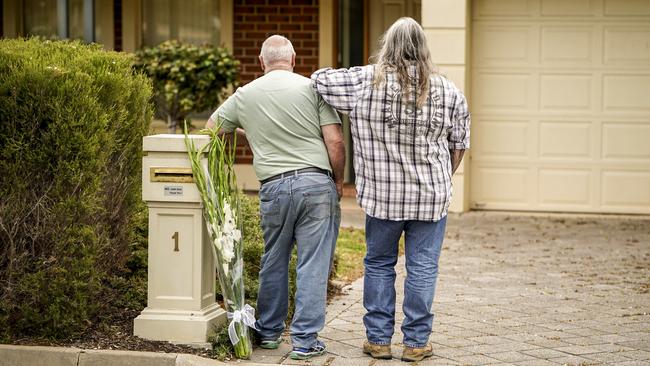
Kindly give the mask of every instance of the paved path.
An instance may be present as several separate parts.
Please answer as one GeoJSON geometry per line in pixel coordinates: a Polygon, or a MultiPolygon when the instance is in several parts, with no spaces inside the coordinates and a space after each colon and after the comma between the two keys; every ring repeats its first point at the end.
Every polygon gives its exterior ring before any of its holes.
{"type": "MultiPolygon", "coordinates": [[[[528,215],[475,212],[450,216],[447,235],[441,260],[438,287],[433,310],[436,314],[431,340],[434,344],[434,357],[418,364],[427,365],[650,365],[650,218],[610,216],[528,215]]],[[[362,354],[360,346],[365,338],[362,317],[365,311],[362,305],[362,279],[348,287],[345,295],[334,299],[328,307],[327,325],[321,335],[328,346],[329,353],[303,364],[333,366],[360,365],[376,366],[398,364],[401,353],[399,325],[404,315],[398,311],[396,332],[393,341],[394,360],[375,361],[362,354]]],[[[256,349],[252,362],[294,364],[287,356],[291,345],[284,343],[280,349],[272,351],[256,349]]],[[[404,271],[400,260],[397,285],[398,294],[402,292],[404,271]]],[[[401,306],[401,296],[398,300],[398,310],[401,306]]]]}

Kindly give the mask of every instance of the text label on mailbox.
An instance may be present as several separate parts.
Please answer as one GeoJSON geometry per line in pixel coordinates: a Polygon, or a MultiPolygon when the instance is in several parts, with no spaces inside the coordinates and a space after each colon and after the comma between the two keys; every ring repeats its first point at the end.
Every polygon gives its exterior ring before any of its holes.
{"type": "Polygon", "coordinates": [[[183,194],[183,186],[164,186],[164,195],[167,196],[182,196],[183,194]]]}

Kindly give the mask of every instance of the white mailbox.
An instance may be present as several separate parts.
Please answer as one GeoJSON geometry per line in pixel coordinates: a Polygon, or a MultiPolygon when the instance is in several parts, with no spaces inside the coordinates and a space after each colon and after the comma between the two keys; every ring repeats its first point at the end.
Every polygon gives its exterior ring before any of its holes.
{"type": "MultiPolygon", "coordinates": [[[[207,231],[204,221],[200,196],[194,182],[183,135],[164,135],[144,136],[143,143],[144,156],[142,169],[143,185],[142,196],[149,208],[148,264],[148,305],[134,321],[134,334],[142,338],[180,343],[205,343],[212,326],[226,321],[226,313],[215,301],[215,277],[214,262],[207,231]]],[[[209,142],[209,136],[189,135],[198,150],[209,142]]]]}

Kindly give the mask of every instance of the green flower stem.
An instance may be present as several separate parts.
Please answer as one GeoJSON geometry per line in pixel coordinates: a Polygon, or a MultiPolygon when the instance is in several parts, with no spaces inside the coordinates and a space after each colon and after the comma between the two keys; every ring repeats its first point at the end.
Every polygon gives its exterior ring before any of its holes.
{"type": "Polygon", "coordinates": [[[236,357],[242,359],[249,359],[252,353],[252,343],[248,333],[248,327],[240,323],[236,323],[235,328],[236,332],[239,338],[239,342],[234,345],[234,352],[236,357]]]}
{"type": "MultiPolygon", "coordinates": [[[[219,128],[200,131],[211,136],[210,142],[202,148],[197,150],[187,131],[187,124],[185,124],[185,141],[196,185],[202,200],[204,217],[210,236],[218,278],[227,311],[233,313],[244,308],[245,302],[243,276],[243,243],[241,239],[234,242],[234,256],[230,261],[226,262],[224,254],[216,244],[223,231],[228,206],[232,212],[235,228],[241,232],[242,228],[240,204],[240,193],[237,187],[234,166],[236,150],[236,137],[229,141],[227,136],[218,134],[219,128]],[[207,158],[207,173],[201,161],[205,154],[207,158]],[[233,278],[234,273],[240,274],[237,278],[233,278]],[[228,271],[223,268],[227,263],[228,271]]],[[[242,323],[235,323],[235,329],[239,340],[234,346],[235,357],[243,359],[249,359],[252,353],[252,346],[248,327],[242,323]]]]}

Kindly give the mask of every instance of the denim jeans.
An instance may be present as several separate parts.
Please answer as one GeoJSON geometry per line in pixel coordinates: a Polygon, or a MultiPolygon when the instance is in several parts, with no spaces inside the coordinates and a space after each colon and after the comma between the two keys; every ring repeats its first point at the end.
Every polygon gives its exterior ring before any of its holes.
{"type": "Polygon", "coordinates": [[[398,258],[398,245],[401,234],[405,232],[405,253],[407,274],[404,285],[403,311],[405,316],[401,329],[404,335],[403,344],[410,347],[422,347],[427,344],[432,328],[433,315],[431,311],[438,272],[438,262],[444,237],[447,216],[436,222],[430,221],[395,221],[379,219],[366,215],[366,234],[367,252],[364,261],[365,268],[363,301],[367,312],[363,319],[368,341],[373,344],[382,345],[389,345],[394,332],[396,291],[394,286],[396,275],[395,268],[398,258]]]}
{"type": "Polygon", "coordinates": [[[340,209],[335,185],[332,179],[326,175],[318,173],[304,173],[264,183],[259,193],[260,201],[261,222],[265,243],[265,249],[261,261],[261,269],[259,275],[258,312],[257,329],[261,340],[276,340],[284,330],[288,309],[288,267],[294,243],[297,247],[297,288],[295,298],[295,310],[290,329],[294,347],[310,348],[316,345],[317,333],[324,327],[327,290],[327,285],[340,223],[340,209]]]}

